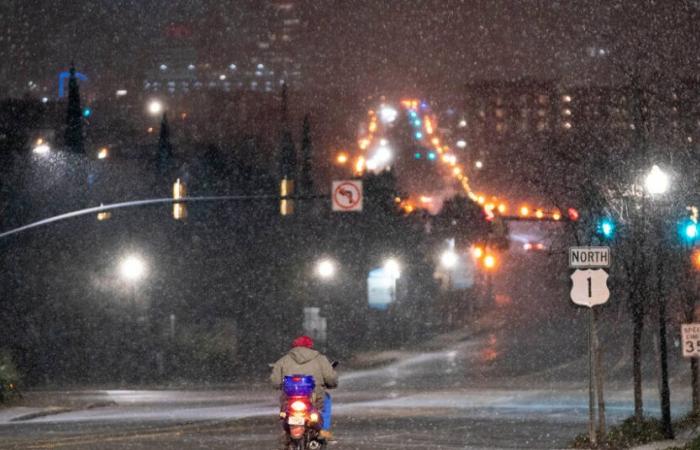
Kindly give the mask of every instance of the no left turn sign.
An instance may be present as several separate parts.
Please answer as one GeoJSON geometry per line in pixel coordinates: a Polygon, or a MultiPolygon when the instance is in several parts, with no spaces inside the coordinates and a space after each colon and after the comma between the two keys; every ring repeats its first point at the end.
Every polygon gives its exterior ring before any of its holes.
{"type": "Polygon", "coordinates": [[[347,212],[352,211],[362,211],[363,199],[362,181],[352,180],[346,180],[342,181],[334,181],[332,184],[332,211],[343,211],[347,212]]]}

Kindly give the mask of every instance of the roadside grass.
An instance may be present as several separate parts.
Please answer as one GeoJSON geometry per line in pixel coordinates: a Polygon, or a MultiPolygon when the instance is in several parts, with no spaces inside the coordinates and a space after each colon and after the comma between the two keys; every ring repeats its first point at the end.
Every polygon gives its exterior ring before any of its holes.
{"type": "MultiPolygon", "coordinates": [[[[609,450],[624,449],[657,441],[665,440],[662,424],[659,419],[646,417],[639,421],[634,417],[629,417],[620,424],[610,428],[605,439],[594,448],[609,450]]],[[[680,431],[700,426],[700,415],[691,413],[674,422],[674,430],[680,431]]],[[[592,448],[587,433],[583,433],[576,436],[572,444],[572,448],[584,449],[588,449],[592,448]]],[[[668,450],[700,450],[700,436],[699,436],[684,446],[674,447],[668,450]]]]}
{"type": "MultiPolygon", "coordinates": [[[[652,418],[644,418],[640,421],[633,416],[624,420],[621,424],[611,427],[605,438],[594,448],[605,449],[624,449],[664,439],[662,424],[658,419],[652,418]]],[[[587,432],[576,436],[571,444],[573,448],[584,449],[592,449],[587,432]]]]}
{"type": "MultiPolygon", "coordinates": [[[[700,414],[695,414],[691,412],[675,423],[674,424],[675,429],[681,430],[685,430],[691,428],[696,428],[700,427],[700,414]]],[[[697,436],[691,441],[683,446],[675,447],[667,450],[700,450],[700,436],[697,436]]]]}

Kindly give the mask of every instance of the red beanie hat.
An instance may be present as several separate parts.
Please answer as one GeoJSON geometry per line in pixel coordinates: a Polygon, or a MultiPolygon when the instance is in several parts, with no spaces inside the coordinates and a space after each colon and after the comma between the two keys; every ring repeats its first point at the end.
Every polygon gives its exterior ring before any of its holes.
{"type": "Polygon", "coordinates": [[[301,347],[313,348],[313,339],[307,336],[300,336],[294,340],[292,344],[292,348],[301,347]]]}

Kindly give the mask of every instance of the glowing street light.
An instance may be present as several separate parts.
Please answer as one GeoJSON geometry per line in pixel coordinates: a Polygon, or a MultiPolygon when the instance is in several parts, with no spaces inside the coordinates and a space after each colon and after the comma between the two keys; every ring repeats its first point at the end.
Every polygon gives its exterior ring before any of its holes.
{"type": "Polygon", "coordinates": [[[336,272],[336,265],[333,260],[329,259],[321,259],[317,264],[316,268],[316,272],[319,277],[323,279],[330,279],[334,277],[336,272]]]}
{"type": "Polygon", "coordinates": [[[384,123],[390,123],[394,122],[397,117],[398,113],[396,109],[390,106],[382,105],[382,106],[379,112],[380,120],[384,123]]]}
{"type": "Polygon", "coordinates": [[[37,139],[36,144],[32,150],[32,152],[38,155],[43,155],[41,156],[48,154],[50,151],[50,146],[42,138],[38,138],[40,139],[37,139]]]}
{"type": "Polygon", "coordinates": [[[129,281],[137,281],[142,278],[143,278],[146,272],[146,265],[142,258],[137,255],[128,255],[121,261],[119,269],[121,274],[123,278],[129,281]]]}
{"type": "Polygon", "coordinates": [[[445,267],[449,269],[453,268],[457,265],[458,259],[458,255],[454,251],[450,249],[442,253],[440,260],[441,264],[445,267]]]}
{"type": "Polygon", "coordinates": [[[492,269],[495,268],[496,264],[496,257],[490,254],[484,257],[484,267],[488,269],[492,269]]]}
{"type": "Polygon", "coordinates": [[[347,163],[348,159],[349,159],[347,154],[343,152],[342,152],[338,154],[336,159],[337,163],[342,165],[343,164],[347,163]]]}
{"type": "Polygon", "coordinates": [[[162,114],[164,107],[162,102],[158,100],[151,100],[148,105],[148,110],[150,114],[156,116],[162,114]]]}
{"type": "Polygon", "coordinates": [[[396,279],[400,278],[400,266],[397,260],[393,258],[388,258],[390,259],[385,260],[383,267],[385,272],[389,275],[396,279]]]}
{"type": "Polygon", "coordinates": [[[647,175],[645,179],[645,186],[647,191],[652,195],[660,195],[665,193],[669,190],[670,186],[670,179],[668,175],[661,169],[657,165],[653,165],[652,169],[650,171],[647,175]]]}
{"type": "Polygon", "coordinates": [[[108,149],[107,147],[103,147],[98,150],[97,157],[99,160],[106,159],[108,156],[108,149]]]}

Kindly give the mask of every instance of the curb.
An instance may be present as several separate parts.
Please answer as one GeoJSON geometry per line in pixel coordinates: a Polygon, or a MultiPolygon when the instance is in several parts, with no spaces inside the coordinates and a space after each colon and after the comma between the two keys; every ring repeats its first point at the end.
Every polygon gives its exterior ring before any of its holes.
{"type": "Polygon", "coordinates": [[[26,421],[41,417],[53,415],[74,411],[75,410],[71,408],[59,407],[50,407],[45,409],[11,418],[8,422],[13,422],[26,421]]]}
{"type": "Polygon", "coordinates": [[[49,407],[42,410],[26,414],[11,418],[8,422],[19,422],[32,420],[37,418],[61,414],[81,410],[88,410],[105,407],[114,406],[118,404],[113,401],[105,401],[101,402],[97,402],[89,404],[82,408],[60,407],[49,407]]]}

